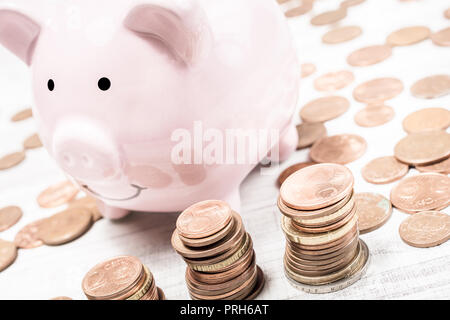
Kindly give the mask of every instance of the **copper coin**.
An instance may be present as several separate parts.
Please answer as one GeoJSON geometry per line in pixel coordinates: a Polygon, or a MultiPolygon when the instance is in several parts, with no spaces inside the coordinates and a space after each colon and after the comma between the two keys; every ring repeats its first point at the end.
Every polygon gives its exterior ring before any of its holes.
{"type": "Polygon", "coordinates": [[[393,156],[387,156],[374,159],[364,166],[362,170],[362,175],[365,180],[370,183],[377,184],[384,184],[393,182],[400,179],[406,175],[409,170],[409,166],[399,161],[393,156]]]}
{"type": "Polygon", "coordinates": [[[417,111],[410,114],[405,118],[403,122],[403,126],[404,130],[408,133],[416,133],[426,131],[442,130],[446,130],[450,125],[450,111],[446,109],[442,108],[426,108],[417,111]]]}
{"type": "Polygon", "coordinates": [[[253,289],[247,297],[245,297],[245,300],[254,300],[262,291],[264,287],[265,283],[265,277],[263,271],[259,268],[261,267],[257,266],[257,279],[255,287],[253,289]]]}
{"type": "Polygon", "coordinates": [[[15,206],[9,206],[0,209],[0,232],[8,229],[19,221],[22,216],[22,211],[19,207],[15,206]]]}
{"type": "Polygon", "coordinates": [[[444,17],[448,19],[450,19],[450,8],[444,11],[444,17]]]}
{"type": "Polygon", "coordinates": [[[348,56],[347,61],[349,65],[354,66],[367,66],[379,63],[387,59],[392,55],[392,50],[390,46],[384,45],[372,45],[374,46],[365,47],[357,50],[353,52],[348,56]]]}
{"type": "Polygon", "coordinates": [[[0,238],[0,272],[4,270],[8,267],[16,260],[17,256],[17,249],[14,243],[7,241],[1,240],[0,238]]]}
{"type": "Polygon", "coordinates": [[[322,41],[327,44],[336,44],[341,43],[352,40],[361,35],[362,31],[361,27],[355,26],[347,26],[343,27],[339,27],[331,30],[324,34],[322,38],[322,41]]]}
{"type": "Polygon", "coordinates": [[[367,142],[360,136],[352,134],[342,134],[323,138],[317,141],[310,150],[310,156],[313,161],[321,163],[327,163],[346,164],[354,161],[363,156],[367,148],[367,142]]]}
{"type": "Polygon", "coordinates": [[[431,99],[440,97],[445,95],[450,94],[450,75],[432,75],[434,76],[427,77],[416,82],[411,88],[411,92],[415,97],[427,99],[431,99]]]}
{"type": "Polygon", "coordinates": [[[416,166],[416,169],[421,172],[428,172],[446,174],[450,174],[450,158],[448,158],[444,160],[433,164],[420,166],[416,166]]]}
{"type": "Polygon", "coordinates": [[[13,167],[21,163],[25,158],[25,153],[21,151],[22,152],[17,152],[9,154],[0,158],[0,170],[5,170],[13,167]]]}
{"type": "Polygon", "coordinates": [[[323,233],[332,231],[337,229],[341,227],[346,224],[352,219],[356,212],[356,210],[355,205],[350,211],[346,213],[342,219],[337,221],[334,223],[326,226],[316,227],[307,227],[299,225],[294,221],[296,220],[292,220],[292,224],[294,228],[302,232],[309,233],[323,233]]]}
{"type": "Polygon", "coordinates": [[[347,16],[347,12],[345,8],[340,8],[336,10],[328,11],[324,12],[316,16],[311,19],[311,24],[317,26],[330,24],[335,23],[343,19],[347,16]]]}
{"type": "Polygon", "coordinates": [[[429,28],[424,26],[413,26],[409,27],[403,28],[393,32],[388,36],[387,41],[388,44],[394,46],[406,46],[414,44],[422,41],[430,37],[431,32],[429,28]]]}
{"type": "Polygon", "coordinates": [[[33,135],[29,137],[24,141],[23,145],[24,149],[32,149],[39,148],[43,146],[41,141],[38,135],[37,134],[33,134],[33,135]]]}
{"type": "Polygon", "coordinates": [[[301,162],[303,163],[298,163],[291,166],[285,169],[279,176],[277,182],[278,180],[278,186],[282,187],[281,186],[288,177],[295,172],[306,167],[317,164],[318,163],[312,162],[301,162]]]}
{"type": "Polygon", "coordinates": [[[68,204],[69,208],[73,208],[78,207],[86,208],[91,211],[93,221],[95,222],[103,218],[102,214],[99,209],[97,204],[97,200],[94,198],[90,196],[86,196],[81,198],[73,200],[68,204]]]}
{"type": "Polygon", "coordinates": [[[182,212],[178,218],[176,224],[179,234],[187,238],[197,239],[206,237],[218,232],[227,225],[232,218],[232,211],[228,204],[222,201],[216,200],[208,200],[193,205],[182,212]]]}
{"type": "Polygon", "coordinates": [[[450,239],[450,216],[444,213],[436,211],[426,211],[415,214],[409,217],[400,225],[399,232],[403,241],[412,246],[422,248],[426,248],[439,245],[450,239]]]}
{"type": "Polygon", "coordinates": [[[27,225],[19,231],[15,237],[14,242],[18,248],[25,249],[30,249],[38,247],[44,243],[40,240],[38,236],[41,225],[47,220],[45,219],[41,219],[27,225]]]}
{"type": "Polygon", "coordinates": [[[218,242],[211,246],[206,247],[201,249],[197,248],[190,248],[185,246],[182,242],[178,235],[179,234],[177,229],[173,232],[171,241],[174,249],[182,256],[186,258],[193,259],[200,259],[215,256],[227,251],[234,246],[239,244],[245,232],[242,221],[241,217],[237,213],[233,212],[234,226],[233,228],[227,236],[218,242]]]}
{"type": "Polygon", "coordinates": [[[311,146],[314,142],[323,137],[327,135],[327,130],[323,123],[318,122],[316,123],[310,123],[306,122],[296,126],[297,131],[299,140],[298,142],[297,149],[300,149],[311,146]]]}
{"type": "Polygon", "coordinates": [[[341,2],[340,6],[346,8],[354,6],[359,5],[365,2],[365,0],[345,0],[341,2]]]}
{"type": "Polygon", "coordinates": [[[430,164],[445,159],[450,156],[450,134],[444,131],[431,131],[429,132],[423,132],[410,134],[397,143],[394,150],[395,156],[397,159],[405,163],[413,165],[419,165],[430,164]]]}
{"type": "Polygon", "coordinates": [[[65,181],[48,187],[47,189],[40,193],[37,199],[39,206],[46,208],[52,208],[57,207],[65,203],[66,203],[75,198],[79,191],[78,187],[73,184],[73,183],[69,181],[65,181]]]}
{"type": "Polygon", "coordinates": [[[356,124],[362,127],[374,127],[382,125],[392,120],[395,115],[395,111],[391,107],[381,104],[377,105],[369,105],[365,108],[356,113],[354,120],[356,124]]]}
{"type": "Polygon", "coordinates": [[[313,1],[302,1],[301,5],[298,6],[288,10],[285,12],[285,16],[289,18],[294,17],[296,17],[305,14],[313,9],[313,1]]]}
{"type": "Polygon", "coordinates": [[[408,213],[414,213],[422,211],[441,209],[447,207],[450,203],[450,178],[444,175],[432,173],[424,173],[418,175],[409,177],[402,180],[391,190],[391,194],[390,196],[392,204],[397,208],[408,213]]]}
{"type": "Polygon", "coordinates": [[[360,102],[369,103],[377,103],[394,98],[402,92],[404,88],[401,81],[395,78],[380,78],[371,80],[364,83],[355,88],[353,95],[356,100],[360,102]]]}
{"type": "Polygon", "coordinates": [[[329,206],[322,208],[314,210],[304,210],[294,209],[287,206],[279,196],[277,204],[281,213],[286,216],[292,219],[296,219],[296,222],[302,223],[307,226],[317,224],[324,225],[320,223],[328,219],[324,217],[336,218],[337,212],[342,213],[341,208],[342,210],[351,209],[347,207],[352,205],[353,200],[351,199],[353,192],[351,192],[341,200],[329,206]],[[305,221],[308,220],[308,222],[305,221]]]}
{"type": "Polygon", "coordinates": [[[392,212],[392,206],[390,201],[382,195],[374,193],[356,193],[355,196],[356,208],[357,214],[359,218],[359,229],[361,234],[367,233],[375,230],[379,228],[385,224],[391,216],[392,212]]]}
{"type": "Polygon", "coordinates": [[[26,109],[25,109],[15,114],[11,119],[11,121],[16,122],[25,120],[32,117],[32,109],[30,108],[26,109]]]}
{"type": "Polygon", "coordinates": [[[431,34],[431,40],[432,40],[434,44],[441,46],[450,46],[450,27],[445,28],[435,33],[431,34]]]}
{"type": "Polygon", "coordinates": [[[353,175],[349,169],[341,165],[328,163],[310,166],[296,172],[287,178],[281,187],[280,191],[280,195],[284,203],[290,207],[295,209],[306,210],[312,210],[322,208],[333,204],[342,199],[350,193],[353,187],[354,181],[353,175]]]}
{"type": "Polygon", "coordinates": [[[49,300],[73,300],[72,298],[65,296],[60,296],[52,298],[49,300]]]}
{"type": "Polygon", "coordinates": [[[216,233],[210,236],[203,238],[198,239],[194,239],[186,238],[179,234],[180,235],[178,235],[181,241],[187,246],[197,248],[204,247],[215,243],[219,241],[225,237],[226,235],[230,233],[234,226],[234,219],[231,219],[230,221],[223,229],[216,233]]]}
{"type": "Polygon", "coordinates": [[[301,77],[303,78],[307,77],[311,75],[316,71],[316,67],[314,64],[310,63],[305,63],[301,65],[301,77]]]}
{"type": "Polygon", "coordinates": [[[84,208],[70,208],[66,210],[56,214],[45,220],[39,228],[38,236],[46,245],[59,245],[67,243],[77,238],[86,232],[92,224],[92,216],[89,210],[84,208]]]}
{"type": "MultiPolygon", "coordinates": [[[[305,227],[310,228],[315,228],[319,227],[328,226],[340,221],[349,214],[354,206],[354,200],[352,196],[349,200],[347,197],[334,205],[341,203],[343,201],[347,200],[345,204],[341,207],[335,210],[329,212],[325,215],[320,216],[315,214],[308,214],[311,216],[316,216],[316,218],[312,219],[309,217],[306,219],[302,217],[291,216],[291,218],[295,224],[305,227]]],[[[332,206],[326,207],[328,208],[332,206]]]]}
{"type": "Polygon", "coordinates": [[[328,73],[321,76],[317,78],[314,82],[314,86],[316,90],[321,91],[333,91],[341,89],[346,87],[353,82],[355,78],[351,71],[342,70],[344,71],[332,72],[328,73]]]}
{"type": "Polygon", "coordinates": [[[345,98],[340,96],[329,96],[327,97],[323,97],[312,101],[307,104],[301,109],[300,114],[301,119],[305,122],[311,122],[311,123],[328,121],[336,118],[340,116],[345,113],[348,109],[350,105],[349,101],[345,98]]]}
{"type": "Polygon", "coordinates": [[[84,277],[82,283],[82,288],[85,294],[89,299],[102,300],[109,299],[128,291],[140,281],[144,273],[144,267],[138,258],[130,256],[119,256],[100,263],[93,267],[84,277]]]}

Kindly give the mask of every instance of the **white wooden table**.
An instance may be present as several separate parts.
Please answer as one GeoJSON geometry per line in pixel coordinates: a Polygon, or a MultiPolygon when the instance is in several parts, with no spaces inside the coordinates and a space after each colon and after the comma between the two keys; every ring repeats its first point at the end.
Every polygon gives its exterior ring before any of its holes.
{"type": "MultiPolygon", "coordinates": [[[[376,186],[369,184],[362,179],[360,172],[363,165],[375,157],[392,154],[395,143],[406,134],[402,130],[401,121],[410,112],[426,107],[450,107],[450,96],[432,100],[421,100],[410,96],[409,88],[417,79],[433,74],[450,73],[450,48],[434,46],[429,40],[410,47],[393,49],[393,56],[381,64],[363,68],[351,68],[346,63],[347,54],[366,45],[383,43],[390,32],[407,25],[425,25],[436,31],[450,25],[450,21],[443,18],[443,12],[450,4],[449,0],[417,1],[401,2],[397,0],[368,0],[362,5],[350,8],[348,15],[340,25],[360,25],[364,31],[362,36],[348,43],[332,46],[321,44],[321,37],[330,27],[312,27],[309,22],[311,17],[326,10],[338,7],[339,0],[317,0],[314,11],[306,15],[289,21],[298,49],[300,61],[315,63],[319,71],[302,82],[299,108],[310,100],[321,96],[313,87],[312,82],[320,74],[345,69],[355,72],[356,82],[338,93],[352,100],[351,109],[343,116],[326,124],[330,135],[341,133],[358,133],[368,141],[368,150],[364,157],[348,165],[355,175],[357,192],[372,191],[388,196],[393,184],[376,186]],[[351,93],[356,84],[381,76],[396,76],[404,82],[406,90],[398,97],[387,102],[396,110],[396,118],[388,124],[375,128],[360,128],[354,124],[353,116],[363,106],[352,99],[351,93]]],[[[242,208],[241,212],[247,229],[253,238],[258,263],[266,273],[267,284],[260,298],[267,299],[450,299],[450,242],[434,248],[420,249],[408,246],[399,238],[398,227],[407,215],[395,210],[390,221],[380,229],[361,237],[369,246],[372,256],[367,274],[356,284],[337,293],[322,295],[305,294],[291,287],[284,277],[282,262],[285,241],[280,226],[280,215],[276,206],[277,188],[275,184],[276,176],[261,176],[256,168],[241,186],[242,208]]],[[[185,263],[171,248],[170,238],[178,215],[172,214],[134,214],[117,223],[102,219],[83,237],[67,245],[56,247],[42,247],[32,250],[21,250],[15,263],[0,274],[0,299],[46,299],[64,294],[75,299],[85,299],[80,286],[83,276],[93,265],[109,257],[124,254],[139,256],[155,275],[157,283],[165,292],[168,299],[187,299],[188,295],[184,282],[185,263]]],[[[20,222],[12,228],[0,234],[0,238],[12,241],[20,228],[32,221],[56,213],[58,209],[45,210],[38,207],[36,197],[45,187],[62,180],[64,176],[44,149],[27,152],[27,158],[20,166],[0,173],[0,207],[15,204],[23,209],[24,215],[20,222]]],[[[0,48],[0,155],[17,150],[27,136],[35,132],[35,123],[32,119],[19,123],[10,123],[10,116],[32,102],[29,70],[5,49],[0,48]]],[[[308,160],[308,149],[297,153],[280,166],[280,170],[296,162],[308,160]]],[[[417,174],[412,169],[408,175],[417,174]]]]}

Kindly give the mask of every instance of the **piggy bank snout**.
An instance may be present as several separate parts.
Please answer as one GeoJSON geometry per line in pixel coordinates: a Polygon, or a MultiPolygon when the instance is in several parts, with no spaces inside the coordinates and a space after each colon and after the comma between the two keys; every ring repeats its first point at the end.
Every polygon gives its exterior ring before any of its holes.
{"type": "Polygon", "coordinates": [[[83,182],[90,182],[103,181],[106,179],[113,179],[119,175],[120,171],[120,159],[118,150],[115,146],[112,138],[107,135],[105,131],[98,127],[85,121],[79,122],[62,123],[55,131],[53,139],[53,153],[56,160],[61,167],[70,175],[74,178],[83,182]]]}

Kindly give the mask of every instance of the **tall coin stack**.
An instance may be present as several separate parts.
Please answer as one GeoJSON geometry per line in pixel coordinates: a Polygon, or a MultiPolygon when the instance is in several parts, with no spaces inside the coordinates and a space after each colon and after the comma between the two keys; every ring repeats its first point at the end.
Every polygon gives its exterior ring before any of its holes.
{"type": "Polygon", "coordinates": [[[368,265],[369,251],[365,243],[359,239],[358,220],[353,193],[354,178],[350,170],[341,165],[325,163],[311,166],[302,169],[289,176],[281,186],[278,207],[283,215],[281,224],[287,240],[284,261],[285,274],[290,282],[296,287],[311,293],[325,293],[340,290],[356,282],[364,273],[368,265]]]}
{"type": "Polygon", "coordinates": [[[86,297],[90,300],[165,300],[164,292],[160,288],[156,286],[155,280],[152,274],[146,266],[142,264],[138,258],[130,256],[119,256],[100,263],[93,267],[85,276],[82,282],[82,287],[86,297]]]}
{"type": "Polygon", "coordinates": [[[186,275],[187,286],[192,300],[250,300],[256,297],[261,291],[265,282],[263,272],[256,264],[251,236],[246,232],[240,215],[232,210],[228,204],[222,201],[210,200],[195,204],[182,212],[177,221],[177,227],[172,236],[172,244],[174,248],[183,258],[187,264],[186,275]]]}

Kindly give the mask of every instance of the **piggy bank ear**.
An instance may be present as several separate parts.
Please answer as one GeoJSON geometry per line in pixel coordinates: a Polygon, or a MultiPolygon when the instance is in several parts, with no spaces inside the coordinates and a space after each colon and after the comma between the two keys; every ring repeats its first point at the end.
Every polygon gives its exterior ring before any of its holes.
{"type": "Polygon", "coordinates": [[[203,16],[198,8],[167,8],[162,6],[151,4],[143,4],[135,7],[130,11],[123,24],[129,29],[141,35],[155,38],[163,42],[174,55],[187,64],[192,64],[201,53],[205,46],[208,38],[208,34],[205,21],[203,16]]]}
{"type": "Polygon", "coordinates": [[[17,11],[6,9],[0,9],[0,43],[21,59],[28,65],[30,65],[34,46],[40,32],[40,25],[27,16],[17,11]]]}

